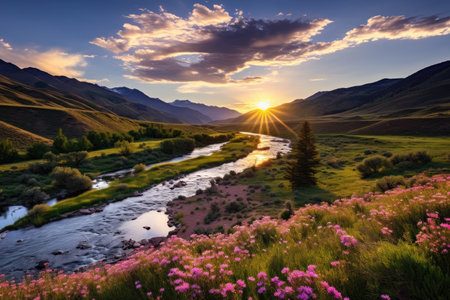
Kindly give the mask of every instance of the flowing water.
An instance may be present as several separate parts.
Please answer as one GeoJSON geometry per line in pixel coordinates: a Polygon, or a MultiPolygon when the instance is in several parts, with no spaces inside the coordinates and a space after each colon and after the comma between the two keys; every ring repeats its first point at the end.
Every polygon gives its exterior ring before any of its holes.
{"type": "Polygon", "coordinates": [[[268,159],[276,156],[278,152],[285,153],[290,150],[290,145],[285,141],[275,137],[260,135],[261,140],[258,148],[266,150],[255,150],[246,157],[233,162],[191,173],[181,179],[188,185],[177,188],[173,188],[170,180],[159,184],[144,192],[142,196],[132,197],[107,205],[103,211],[98,213],[65,219],[47,224],[39,228],[30,228],[12,231],[0,240],[0,274],[4,273],[11,278],[19,278],[40,261],[46,260],[50,262],[50,267],[70,271],[106,258],[122,253],[122,241],[130,239],[138,240],[160,236],[166,236],[172,229],[167,224],[168,218],[165,212],[167,202],[181,195],[188,197],[195,195],[196,190],[210,187],[210,180],[219,176],[223,176],[231,171],[240,172],[249,167],[259,164],[268,159]],[[87,241],[92,247],[84,250],[75,248],[82,241],[87,241]],[[61,255],[53,255],[52,252],[60,250],[65,252],[61,255]],[[146,230],[142,226],[150,226],[150,230],[146,230]]]}

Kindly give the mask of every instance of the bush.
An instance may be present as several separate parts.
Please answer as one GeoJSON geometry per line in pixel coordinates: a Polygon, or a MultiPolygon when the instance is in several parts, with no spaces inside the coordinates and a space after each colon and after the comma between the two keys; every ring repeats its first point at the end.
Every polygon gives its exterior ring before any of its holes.
{"type": "Polygon", "coordinates": [[[174,138],[176,139],[166,140],[162,142],[161,141],[160,147],[162,152],[168,154],[177,154],[188,153],[194,150],[195,146],[194,140],[193,139],[185,138],[174,138]]]}
{"type": "Polygon", "coordinates": [[[291,217],[292,213],[288,210],[283,210],[280,216],[280,218],[284,220],[288,220],[291,217]]]}
{"type": "Polygon", "coordinates": [[[366,158],[361,164],[357,165],[357,169],[361,174],[362,178],[365,178],[378,173],[384,168],[388,168],[390,165],[389,161],[386,157],[382,156],[372,156],[374,157],[366,158]]]}
{"type": "Polygon", "coordinates": [[[30,165],[29,168],[30,171],[35,174],[42,174],[44,175],[49,173],[53,170],[56,165],[57,164],[53,163],[47,162],[49,163],[35,163],[30,165]]]}
{"type": "Polygon", "coordinates": [[[233,202],[228,203],[225,207],[226,212],[231,213],[235,213],[241,211],[244,207],[245,206],[235,201],[231,201],[233,202]]]}
{"type": "Polygon", "coordinates": [[[41,159],[44,155],[46,153],[50,151],[50,147],[45,144],[40,142],[35,142],[37,143],[33,143],[28,149],[27,147],[27,157],[30,159],[41,159]]]}
{"type": "Polygon", "coordinates": [[[68,164],[76,166],[80,166],[88,157],[88,152],[86,151],[80,151],[76,152],[73,152],[69,153],[66,155],[65,156],[66,159],[68,164]]]}
{"type": "Polygon", "coordinates": [[[90,189],[92,186],[92,181],[87,175],[82,175],[78,169],[67,167],[55,167],[50,175],[55,179],[55,186],[61,187],[66,189],[70,193],[78,193],[90,189]]]}
{"type": "Polygon", "coordinates": [[[419,151],[417,152],[405,154],[397,154],[393,156],[390,160],[392,164],[398,167],[403,166],[401,165],[407,166],[413,164],[426,164],[432,161],[431,156],[425,151],[419,151]]]}
{"type": "Polygon", "coordinates": [[[0,140],[0,163],[7,163],[12,162],[18,158],[18,154],[17,150],[12,143],[7,139],[2,139],[4,140],[0,140]]]}
{"type": "Polygon", "coordinates": [[[210,207],[210,211],[208,213],[204,218],[204,222],[205,224],[209,224],[217,219],[221,216],[220,209],[217,203],[212,203],[210,207]]]}
{"type": "Polygon", "coordinates": [[[36,204],[32,209],[28,211],[28,216],[32,217],[43,214],[44,213],[49,210],[50,206],[46,204],[36,204]]]}
{"type": "Polygon", "coordinates": [[[119,153],[124,156],[128,156],[134,153],[134,149],[133,145],[129,142],[124,140],[125,141],[120,141],[115,144],[115,147],[120,148],[119,153]]]}
{"type": "Polygon", "coordinates": [[[402,185],[404,186],[406,184],[405,180],[403,176],[386,176],[376,181],[376,186],[377,190],[384,192],[388,190],[390,190],[397,187],[397,186],[402,185]]]}
{"type": "Polygon", "coordinates": [[[59,155],[57,155],[52,152],[49,151],[47,152],[43,155],[43,159],[44,159],[49,162],[51,163],[55,163],[58,162],[59,157],[57,156],[59,155]]]}
{"type": "Polygon", "coordinates": [[[146,170],[146,166],[144,164],[140,163],[140,164],[135,165],[133,168],[134,173],[138,173],[142,172],[146,170]]]}
{"type": "Polygon", "coordinates": [[[42,191],[40,187],[33,187],[25,191],[21,194],[21,198],[27,200],[32,204],[41,203],[48,199],[49,197],[46,193],[42,191]]]}

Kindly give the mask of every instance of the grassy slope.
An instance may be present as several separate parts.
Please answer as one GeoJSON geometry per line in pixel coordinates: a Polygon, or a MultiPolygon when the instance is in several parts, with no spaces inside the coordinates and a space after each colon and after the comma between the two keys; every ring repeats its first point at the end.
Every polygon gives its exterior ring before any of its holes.
{"type": "Polygon", "coordinates": [[[321,155],[321,164],[317,175],[318,181],[318,187],[302,188],[294,192],[286,188],[290,184],[284,177],[284,169],[288,163],[288,159],[275,160],[258,169],[253,176],[239,180],[239,184],[249,185],[253,184],[266,185],[270,187],[266,192],[257,191],[249,196],[261,203],[253,209],[257,210],[259,215],[277,216],[283,208],[285,200],[293,199],[297,208],[309,203],[316,203],[322,201],[331,201],[338,198],[350,196],[354,193],[360,195],[374,190],[376,181],[381,177],[389,175],[396,175],[411,176],[419,172],[427,170],[434,172],[450,171],[450,138],[435,137],[389,136],[358,136],[329,134],[317,136],[318,149],[321,155]],[[386,171],[374,177],[361,179],[355,168],[363,158],[386,152],[390,152],[394,154],[407,153],[417,151],[427,151],[433,158],[433,162],[425,166],[421,166],[415,169],[409,170],[386,171]],[[376,153],[368,155],[363,154],[365,150],[377,151],[376,153]],[[276,195],[271,197],[269,193],[273,193],[276,195]]]}
{"type": "Polygon", "coordinates": [[[258,141],[258,137],[239,135],[221,148],[222,150],[209,156],[202,156],[177,163],[169,163],[154,167],[150,169],[132,176],[117,180],[111,183],[110,187],[100,190],[91,190],[73,198],[66,199],[59,202],[53,206],[48,208],[48,210],[33,217],[28,216],[19,220],[12,226],[3,230],[21,227],[32,224],[41,225],[50,221],[51,219],[58,218],[61,214],[73,211],[85,207],[89,207],[97,204],[120,200],[133,194],[133,192],[142,190],[154,184],[179,175],[193,172],[200,169],[214,166],[233,161],[245,156],[256,148],[258,141]]]}
{"type": "Polygon", "coordinates": [[[11,125],[4,122],[0,121],[0,137],[8,139],[20,150],[24,150],[29,147],[36,142],[41,142],[50,145],[51,141],[38,135],[32,133],[11,125]]]}
{"type": "Polygon", "coordinates": [[[432,177],[428,183],[408,189],[400,189],[379,195],[369,195],[336,201],[333,205],[323,204],[301,208],[289,221],[272,220],[265,218],[248,226],[234,227],[234,233],[229,235],[197,236],[190,241],[173,237],[159,249],[141,250],[127,259],[114,265],[98,266],[88,271],[69,275],[42,271],[39,281],[28,279],[22,283],[4,282],[0,287],[0,293],[7,299],[43,296],[47,293],[46,299],[84,298],[109,299],[154,299],[161,295],[163,299],[191,299],[197,297],[212,299],[275,299],[283,294],[285,298],[295,299],[302,295],[322,299],[383,299],[419,299],[448,299],[448,287],[450,283],[449,254],[440,237],[450,239],[450,223],[443,219],[450,216],[450,177],[443,176],[432,177]]]}

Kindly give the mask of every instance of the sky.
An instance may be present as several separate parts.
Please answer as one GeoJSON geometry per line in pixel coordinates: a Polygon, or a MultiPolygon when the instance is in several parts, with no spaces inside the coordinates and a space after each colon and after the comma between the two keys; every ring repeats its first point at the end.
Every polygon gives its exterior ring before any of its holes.
{"type": "Polygon", "coordinates": [[[276,105],[310,96],[316,92],[372,82],[380,79],[405,77],[424,67],[450,59],[450,1],[389,1],[341,0],[319,1],[284,0],[228,1],[154,1],[150,0],[66,1],[3,0],[0,6],[0,58],[23,67],[36,67],[55,75],[63,75],[109,87],[125,86],[138,89],[150,96],[169,102],[180,98],[212,105],[226,106],[244,112],[255,108],[256,103],[265,102],[276,105]]]}

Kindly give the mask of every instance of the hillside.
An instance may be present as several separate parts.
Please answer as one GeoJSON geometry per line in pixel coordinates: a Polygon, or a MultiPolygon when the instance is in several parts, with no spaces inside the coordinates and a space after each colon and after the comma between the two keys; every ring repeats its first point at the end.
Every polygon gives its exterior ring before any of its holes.
{"type": "Polygon", "coordinates": [[[0,137],[9,139],[18,149],[23,150],[29,147],[36,142],[41,142],[51,146],[51,140],[42,137],[33,133],[24,130],[6,123],[0,120],[0,137]]]}
{"type": "Polygon", "coordinates": [[[241,114],[234,110],[224,107],[212,106],[199,103],[192,102],[188,100],[176,100],[170,103],[171,104],[180,107],[184,107],[193,109],[198,111],[205,115],[210,117],[214,121],[227,119],[239,117],[241,114]]]}
{"type": "MultiPolygon", "coordinates": [[[[354,87],[338,89],[326,92],[319,92],[305,99],[299,99],[292,102],[273,107],[268,110],[269,114],[274,114],[284,122],[292,122],[304,120],[310,120],[314,127],[319,128],[319,132],[348,132],[372,134],[376,134],[393,132],[393,134],[424,134],[445,135],[448,131],[450,115],[450,60],[423,69],[403,79],[383,79],[376,82],[354,87]],[[436,117],[439,121],[433,121],[436,117]]],[[[254,115],[260,113],[256,110],[234,119],[230,119],[219,122],[225,124],[249,124],[254,123],[254,115]]]]}
{"type": "Polygon", "coordinates": [[[176,117],[141,104],[135,103],[124,97],[112,91],[103,88],[97,85],[85,82],[81,82],[75,79],[62,76],[53,76],[40,70],[33,68],[27,68],[21,69],[14,65],[0,60],[0,74],[10,79],[18,82],[29,87],[33,93],[37,90],[41,93],[44,92],[57,92],[62,93],[70,98],[82,99],[98,110],[104,110],[109,111],[118,115],[134,119],[150,121],[179,123],[180,121],[176,117]]]}
{"type": "Polygon", "coordinates": [[[212,119],[206,115],[203,114],[198,111],[193,109],[175,106],[165,102],[158,98],[152,98],[148,96],[142,92],[136,89],[132,89],[125,87],[118,87],[110,89],[119,94],[136,103],[151,107],[152,108],[157,110],[174,116],[185,123],[198,124],[210,123],[212,119]]]}

